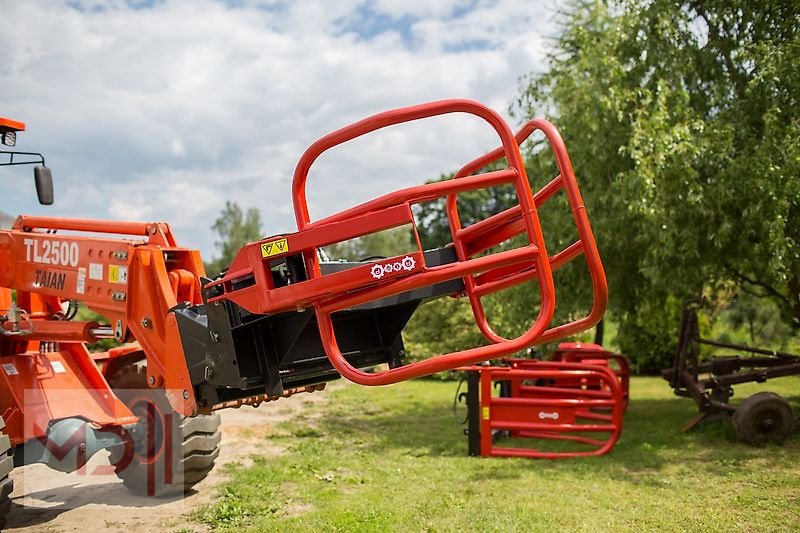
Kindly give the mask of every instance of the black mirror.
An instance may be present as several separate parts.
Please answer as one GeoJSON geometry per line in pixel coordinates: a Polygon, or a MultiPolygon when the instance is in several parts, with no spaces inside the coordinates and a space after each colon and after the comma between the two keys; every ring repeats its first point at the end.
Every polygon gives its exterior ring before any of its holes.
{"type": "Polygon", "coordinates": [[[36,166],[34,169],[35,185],[39,202],[41,205],[49,205],[53,204],[54,198],[54,193],[52,177],[50,169],[44,166],[36,166]]]}

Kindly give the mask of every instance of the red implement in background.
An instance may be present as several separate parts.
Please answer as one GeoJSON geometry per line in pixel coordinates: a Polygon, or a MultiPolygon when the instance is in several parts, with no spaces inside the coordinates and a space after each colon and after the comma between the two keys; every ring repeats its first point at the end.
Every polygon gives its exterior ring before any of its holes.
{"type": "MultiPolygon", "coordinates": [[[[626,410],[629,400],[630,376],[630,365],[626,356],[619,353],[610,352],[598,344],[589,343],[565,342],[559,344],[557,349],[551,358],[552,362],[572,362],[607,367],[615,373],[619,380],[622,391],[623,403],[626,410]]],[[[522,362],[526,360],[514,360],[522,362]]]]}
{"type": "Polygon", "coordinates": [[[470,455],[545,458],[551,459],[601,455],[610,452],[621,434],[625,407],[622,389],[618,378],[608,367],[582,363],[544,362],[533,360],[508,360],[509,366],[474,366],[466,368],[468,387],[467,397],[469,450],[470,455]],[[509,444],[501,447],[495,444],[502,439],[508,439],[509,444]]]}
{"type": "Polygon", "coordinates": [[[604,454],[610,451],[620,436],[624,414],[628,406],[630,371],[628,360],[624,355],[611,352],[596,344],[589,343],[561,342],[549,361],[506,357],[501,362],[503,366],[474,366],[463,369],[467,371],[468,393],[457,394],[456,401],[467,400],[469,448],[470,455],[495,456],[520,456],[536,458],[557,458],[604,454]],[[498,447],[494,444],[501,438],[523,439],[518,447],[498,447]],[[544,441],[548,441],[547,450],[534,449],[531,445],[541,446],[544,441]],[[556,441],[569,444],[552,445],[556,441]]]}

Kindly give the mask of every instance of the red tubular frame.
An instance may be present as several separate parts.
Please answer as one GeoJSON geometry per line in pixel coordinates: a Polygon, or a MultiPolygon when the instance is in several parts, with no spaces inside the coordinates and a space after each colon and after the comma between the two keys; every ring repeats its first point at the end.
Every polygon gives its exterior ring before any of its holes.
{"type": "MultiPolygon", "coordinates": [[[[618,377],[622,391],[624,406],[626,410],[629,400],[630,378],[631,374],[629,361],[625,355],[608,351],[599,345],[591,343],[583,343],[565,342],[559,344],[557,349],[552,358],[553,362],[570,362],[606,366],[618,377]],[[618,368],[611,368],[611,362],[615,363],[618,368]]],[[[506,361],[519,362],[526,360],[520,359],[506,361]]]]}
{"type": "Polygon", "coordinates": [[[301,157],[294,173],[292,189],[298,232],[245,245],[234,259],[225,276],[206,285],[209,303],[227,299],[255,314],[269,314],[314,306],[322,344],[334,368],[347,379],[365,385],[384,385],[513,354],[534,344],[590,327],[600,319],[606,300],[605,277],[564,145],[554,128],[544,121],[531,121],[516,137],[500,115],[481,104],[468,100],[447,100],[387,111],[367,118],[326,135],[310,146],[301,157]],[[306,197],[306,184],[311,166],[323,152],[361,136],[389,126],[450,113],[465,113],[484,119],[498,134],[502,146],[463,168],[456,179],[402,189],[316,221],[310,219],[306,197]],[[339,349],[331,318],[332,313],[389,296],[459,278],[465,279],[465,291],[471,300],[475,320],[492,344],[454,353],[444,354],[379,373],[363,373],[348,363],[339,349]],[[388,275],[374,276],[371,263],[322,276],[317,253],[322,246],[405,225],[413,229],[418,249],[411,253],[377,262],[380,267],[393,266],[388,275]],[[542,302],[531,328],[515,339],[503,339],[492,332],[480,302],[481,296],[530,279],[537,279],[542,302]],[[558,267],[583,251],[587,256],[596,293],[592,313],[586,318],[564,326],[548,329],[556,305],[551,265],[558,267]],[[447,211],[453,231],[453,239],[459,255],[457,262],[435,266],[426,266],[411,206],[439,198],[450,198],[447,211]],[[582,240],[550,258],[547,253],[536,207],[562,187],[567,190],[582,240]],[[513,183],[519,204],[514,208],[466,228],[460,228],[454,201],[458,193],[513,183]],[[552,181],[533,197],[518,144],[536,128],[542,129],[551,141],[564,179],[552,181]],[[276,288],[269,270],[275,261],[290,254],[304,258],[307,279],[276,288]],[[509,236],[524,235],[528,243],[520,247],[477,257],[477,253],[495,244],[490,232],[509,236]],[[502,156],[508,161],[508,168],[479,174],[465,175],[502,156]],[[280,242],[280,253],[273,253],[275,244],[280,242]]]}
{"type": "Polygon", "coordinates": [[[551,459],[603,455],[611,450],[621,435],[624,411],[621,386],[617,378],[607,367],[586,364],[531,361],[524,368],[475,366],[463,369],[480,372],[480,450],[482,456],[526,457],[551,459]],[[549,452],[528,448],[496,447],[493,441],[493,433],[498,430],[510,430],[512,437],[573,442],[585,445],[590,449],[577,451],[549,452]],[[492,397],[492,384],[498,381],[511,381],[511,397],[492,397]],[[560,387],[558,382],[566,379],[573,382],[600,383],[600,389],[567,387],[560,387]],[[607,433],[607,438],[594,438],[574,433],[607,433]],[[538,380],[545,380],[554,385],[529,385],[538,380]]]}
{"type": "MultiPolygon", "coordinates": [[[[509,168],[498,173],[504,177],[510,177],[518,196],[521,222],[529,244],[520,249],[503,252],[486,257],[463,260],[455,264],[425,269],[411,277],[392,282],[381,289],[366,290],[356,294],[314,303],[323,345],[334,367],[347,379],[365,385],[385,385],[511,354],[533,344],[542,334],[551,320],[555,305],[554,286],[535,205],[517,142],[506,122],[495,112],[479,103],[467,100],[447,100],[398,109],[378,114],[326,135],[308,148],[301,158],[295,171],[293,185],[293,198],[298,231],[305,231],[400,204],[410,205],[463,191],[458,180],[423,185],[399,191],[312,223],[308,211],[305,189],[308,173],[314,161],[326,150],[365,134],[388,126],[449,113],[468,113],[483,119],[493,127],[501,141],[501,151],[509,161],[509,168]],[[542,304],[536,319],[528,331],[514,340],[438,356],[380,373],[371,374],[360,371],[347,362],[338,346],[331,318],[333,312],[388,295],[454,278],[474,275],[479,272],[521,263],[535,265],[542,296],[542,304]]],[[[317,255],[312,248],[303,252],[307,270],[314,279],[321,276],[317,255]]],[[[498,171],[466,178],[474,182],[477,188],[494,186],[501,182],[491,179],[498,171]]],[[[486,318],[475,315],[476,320],[485,322],[486,318]]]]}
{"type": "MultiPolygon", "coordinates": [[[[563,188],[571,208],[579,239],[548,259],[553,272],[583,253],[586,259],[593,285],[593,305],[589,314],[581,319],[547,329],[536,342],[543,343],[583,331],[595,325],[602,317],[607,304],[607,284],[603,267],[580,192],[564,142],[557,130],[551,123],[543,119],[535,119],[526,123],[515,135],[515,141],[519,146],[536,131],[542,131],[548,141],[555,156],[560,174],[541,189],[534,196],[534,202],[537,208],[563,188]]],[[[447,211],[458,259],[464,261],[521,233],[523,229],[521,221],[523,215],[520,206],[516,206],[462,229],[457,208],[457,195],[449,195],[447,201],[447,211]]],[[[521,268],[514,266],[503,269],[495,269],[477,276],[468,276],[464,278],[470,303],[478,325],[485,337],[492,342],[499,343],[508,340],[494,332],[488,322],[481,301],[482,296],[534,279],[537,275],[537,265],[530,264],[521,268]]],[[[470,162],[457,172],[454,179],[463,179],[478,170],[502,158],[505,154],[505,148],[501,147],[470,162]]]]}

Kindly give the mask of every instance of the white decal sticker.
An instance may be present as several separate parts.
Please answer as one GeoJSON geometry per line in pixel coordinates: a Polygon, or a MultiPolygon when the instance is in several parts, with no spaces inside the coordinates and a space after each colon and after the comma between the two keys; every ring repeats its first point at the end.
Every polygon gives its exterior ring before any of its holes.
{"type": "Polygon", "coordinates": [[[52,368],[54,373],[65,373],[66,371],[65,367],[61,361],[53,361],[51,362],[51,366],[52,368]]]}
{"type": "Polygon", "coordinates": [[[76,289],[77,294],[85,294],[86,269],[81,266],[78,270],[78,275],[76,289]]]}
{"type": "Polygon", "coordinates": [[[103,281],[103,264],[93,263],[89,263],[89,279],[103,281]]]}
{"type": "Polygon", "coordinates": [[[393,263],[379,264],[374,264],[370,271],[371,274],[374,279],[380,279],[386,274],[394,272],[400,272],[401,270],[408,271],[412,271],[416,266],[416,262],[414,258],[410,256],[407,256],[399,261],[393,263]]]}
{"type": "Polygon", "coordinates": [[[7,375],[12,376],[14,375],[18,375],[18,371],[13,363],[5,363],[3,364],[2,365],[3,369],[7,375]]]}
{"type": "Polygon", "coordinates": [[[67,266],[76,267],[78,263],[80,254],[78,244],[74,242],[46,239],[41,239],[27,238],[23,240],[26,251],[26,261],[36,263],[58,266],[67,266]]]}

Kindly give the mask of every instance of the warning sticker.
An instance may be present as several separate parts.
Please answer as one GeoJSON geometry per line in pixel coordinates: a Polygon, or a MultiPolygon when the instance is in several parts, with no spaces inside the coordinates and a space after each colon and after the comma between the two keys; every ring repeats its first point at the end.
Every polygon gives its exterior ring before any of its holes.
{"type": "Polygon", "coordinates": [[[490,409],[488,406],[484,406],[483,408],[482,406],[482,416],[483,420],[489,420],[490,416],[490,409]]]}
{"type": "Polygon", "coordinates": [[[85,294],[86,269],[81,266],[78,270],[78,275],[76,287],[76,292],[79,294],[85,294]]]}
{"type": "Polygon", "coordinates": [[[289,251],[288,242],[286,238],[276,240],[262,244],[261,245],[261,252],[262,258],[265,258],[283,254],[289,251]]]}
{"type": "Polygon", "coordinates": [[[103,281],[103,264],[97,263],[89,263],[89,279],[94,280],[103,281]]]}
{"type": "Polygon", "coordinates": [[[128,270],[126,266],[109,265],[108,281],[112,283],[127,284],[127,278],[128,270]]]}
{"type": "Polygon", "coordinates": [[[51,366],[53,370],[54,373],[63,373],[67,372],[62,362],[57,360],[51,362],[51,366]]]}
{"type": "Polygon", "coordinates": [[[3,364],[2,365],[3,369],[7,375],[12,376],[14,375],[18,375],[18,371],[13,363],[5,363],[3,364]]]}

